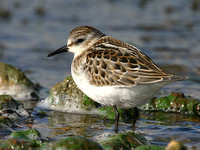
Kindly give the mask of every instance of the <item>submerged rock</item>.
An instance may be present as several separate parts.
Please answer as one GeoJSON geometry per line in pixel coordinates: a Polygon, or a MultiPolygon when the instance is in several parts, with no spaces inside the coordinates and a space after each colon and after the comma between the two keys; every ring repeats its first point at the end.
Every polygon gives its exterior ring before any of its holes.
{"type": "Polygon", "coordinates": [[[147,140],[142,136],[133,132],[126,132],[124,133],[116,134],[106,137],[102,138],[104,139],[98,142],[102,145],[103,148],[107,150],[120,149],[125,150],[125,149],[129,150],[130,148],[130,150],[135,148],[140,145],[144,145],[148,144],[147,140]]]}
{"type": "Polygon", "coordinates": [[[40,147],[47,143],[43,142],[42,142],[40,134],[36,129],[32,129],[24,131],[19,131],[11,133],[10,135],[11,139],[3,140],[0,141],[0,148],[1,150],[14,149],[35,149],[40,147]]]}
{"type": "Polygon", "coordinates": [[[10,96],[6,95],[0,95],[0,133],[1,133],[0,135],[4,136],[9,134],[16,128],[20,126],[18,126],[19,122],[21,124],[26,123],[32,120],[29,113],[25,108],[24,110],[23,104],[20,103],[15,100],[10,96]]]}
{"type": "Polygon", "coordinates": [[[183,93],[179,93],[171,92],[171,94],[170,95],[159,98],[156,98],[154,99],[149,103],[141,107],[141,109],[146,110],[160,110],[166,112],[172,112],[196,115],[196,116],[200,116],[200,102],[199,100],[189,96],[185,96],[183,93]]]}
{"type": "Polygon", "coordinates": [[[0,62],[0,95],[10,95],[14,97],[15,99],[20,100],[24,100],[37,99],[39,98],[37,92],[38,92],[36,87],[25,75],[21,70],[11,65],[0,62]]]}

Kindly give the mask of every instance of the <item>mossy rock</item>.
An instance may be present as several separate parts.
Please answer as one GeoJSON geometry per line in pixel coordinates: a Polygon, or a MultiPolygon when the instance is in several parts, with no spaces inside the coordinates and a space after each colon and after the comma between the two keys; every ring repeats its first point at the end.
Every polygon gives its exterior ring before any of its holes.
{"type": "Polygon", "coordinates": [[[102,148],[99,144],[92,141],[86,138],[82,137],[69,137],[71,138],[67,138],[53,142],[51,142],[40,148],[40,150],[52,149],[54,150],[54,149],[71,150],[102,150],[102,148]]]}
{"type": "Polygon", "coordinates": [[[117,149],[124,150],[130,150],[135,148],[140,145],[143,145],[148,144],[148,143],[144,137],[133,132],[125,132],[127,133],[122,133],[110,136],[106,138],[102,141],[99,142],[102,146],[104,149],[109,150],[117,149]]]}
{"type": "Polygon", "coordinates": [[[6,85],[10,85],[21,84],[26,86],[27,87],[35,89],[33,88],[35,88],[34,84],[30,81],[20,69],[8,64],[3,64],[5,63],[0,62],[0,72],[1,82],[0,86],[6,85]]]}
{"type": "Polygon", "coordinates": [[[5,94],[10,95],[14,97],[18,100],[33,99],[38,99],[39,97],[37,93],[38,91],[37,87],[30,81],[20,69],[8,64],[3,64],[5,63],[0,62],[0,94],[5,94]]]}
{"type": "Polygon", "coordinates": [[[13,138],[17,138],[23,140],[28,140],[26,141],[31,140],[40,140],[41,138],[40,132],[39,132],[35,129],[28,129],[30,130],[21,131],[17,131],[10,134],[11,137],[13,138]]]}
{"type": "Polygon", "coordinates": [[[34,149],[38,148],[46,144],[46,142],[42,142],[40,133],[35,129],[28,129],[30,130],[22,131],[18,131],[11,133],[9,137],[12,137],[9,139],[5,140],[1,140],[0,143],[0,148],[1,150],[14,149],[21,149],[25,150],[34,149]]]}
{"type": "Polygon", "coordinates": [[[186,96],[182,93],[171,92],[171,94],[170,95],[158,98],[154,98],[151,102],[141,107],[140,108],[144,110],[160,110],[166,112],[174,112],[179,113],[190,114],[198,116],[200,116],[200,102],[199,100],[189,96],[186,96]]]}
{"type": "Polygon", "coordinates": [[[37,149],[44,145],[46,143],[44,143],[39,140],[35,140],[29,141],[19,139],[11,138],[13,139],[1,140],[0,143],[0,149],[3,150],[22,150],[22,149],[24,150],[37,149]]]}

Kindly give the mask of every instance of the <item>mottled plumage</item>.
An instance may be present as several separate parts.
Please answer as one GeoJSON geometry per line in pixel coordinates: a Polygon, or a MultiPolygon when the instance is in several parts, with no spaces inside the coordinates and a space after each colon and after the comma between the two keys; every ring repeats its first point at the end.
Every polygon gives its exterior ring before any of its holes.
{"type": "Polygon", "coordinates": [[[104,36],[88,49],[88,53],[86,57],[86,62],[84,65],[84,69],[88,75],[91,84],[98,86],[132,86],[138,84],[144,84],[153,83],[165,80],[171,80],[172,75],[164,72],[160,69],[152,62],[150,58],[137,48],[108,36],[104,36]]]}

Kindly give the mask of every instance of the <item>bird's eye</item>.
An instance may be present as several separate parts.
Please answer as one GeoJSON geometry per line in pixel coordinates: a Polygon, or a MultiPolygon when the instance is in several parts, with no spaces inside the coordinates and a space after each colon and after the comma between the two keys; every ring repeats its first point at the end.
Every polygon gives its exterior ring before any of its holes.
{"type": "Polygon", "coordinates": [[[81,38],[77,40],[77,43],[81,43],[85,40],[81,38]]]}

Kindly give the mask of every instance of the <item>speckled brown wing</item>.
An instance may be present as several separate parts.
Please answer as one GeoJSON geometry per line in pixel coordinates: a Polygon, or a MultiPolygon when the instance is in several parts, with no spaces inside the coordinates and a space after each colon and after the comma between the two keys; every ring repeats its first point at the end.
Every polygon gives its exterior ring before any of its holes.
{"type": "Polygon", "coordinates": [[[122,86],[132,86],[138,84],[145,84],[157,82],[162,81],[164,77],[168,77],[172,76],[166,73],[165,73],[154,64],[151,59],[147,56],[141,51],[133,46],[110,37],[103,37],[90,48],[90,52],[87,55],[86,62],[84,68],[89,76],[90,83],[94,85],[101,86],[115,85],[122,86]]]}

